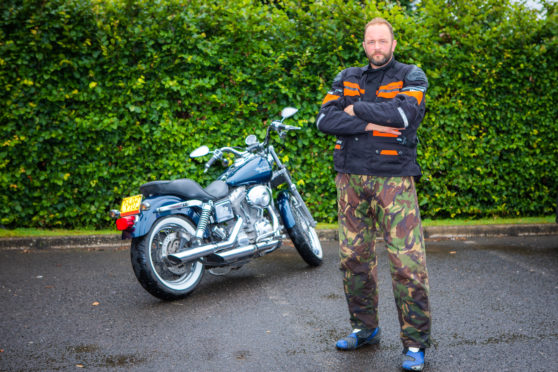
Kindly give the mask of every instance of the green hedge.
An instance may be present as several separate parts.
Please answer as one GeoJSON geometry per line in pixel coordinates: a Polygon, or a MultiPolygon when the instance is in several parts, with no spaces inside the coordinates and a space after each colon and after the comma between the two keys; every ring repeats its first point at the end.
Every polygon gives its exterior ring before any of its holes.
{"type": "Polygon", "coordinates": [[[212,146],[241,145],[247,133],[263,136],[268,118],[276,118],[283,106],[292,105],[301,109],[292,123],[306,128],[278,145],[318,221],[329,222],[336,220],[334,173],[332,166],[333,139],[316,131],[314,123],[321,101],[338,70],[366,62],[360,47],[363,25],[374,16],[384,16],[393,22],[399,43],[395,54],[400,61],[419,64],[429,76],[430,86],[427,96],[427,114],[420,131],[419,161],[425,174],[419,185],[419,197],[424,217],[541,215],[553,213],[557,187],[557,40],[556,5],[547,4],[542,15],[506,0],[440,1],[424,0],[412,13],[391,3],[330,0],[313,2],[284,0],[278,2],[197,0],[123,1],[80,0],[24,1],[6,0],[0,7],[0,224],[9,227],[107,227],[107,211],[118,206],[122,197],[137,192],[140,184],[151,180],[189,177],[209,183],[202,178],[202,163],[188,159],[188,153],[202,143],[212,146]]]}

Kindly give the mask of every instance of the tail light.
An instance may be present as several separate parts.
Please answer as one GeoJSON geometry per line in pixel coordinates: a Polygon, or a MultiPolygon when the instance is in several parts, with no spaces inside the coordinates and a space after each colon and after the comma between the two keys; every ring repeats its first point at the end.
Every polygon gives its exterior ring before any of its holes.
{"type": "Polygon", "coordinates": [[[122,231],[127,230],[134,226],[136,220],[136,216],[126,216],[116,220],[116,226],[118,230],[122,231]]]}

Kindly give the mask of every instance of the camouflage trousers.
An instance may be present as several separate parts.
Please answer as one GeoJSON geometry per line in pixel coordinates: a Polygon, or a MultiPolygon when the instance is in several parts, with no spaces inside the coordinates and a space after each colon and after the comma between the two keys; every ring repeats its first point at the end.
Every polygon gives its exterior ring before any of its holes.
{"type": "Polygon", "coordinates": [[[429,299],[429,287],[421,222],[415,186],[413,177],[382,177],[346,174],[339,173],[336,178],[338,197],[338,206],[340,253],[340,267],[343,274],[343,283],[353,328],[364,328],[373,329],[378,326],[378,291],[377,258],[375,250],[376,224],[378,225],[387,246],[393,290],[400,324],[400,336],[404,346],[425,348],[430,346],[430,333],[431,321],[429,299]]]}

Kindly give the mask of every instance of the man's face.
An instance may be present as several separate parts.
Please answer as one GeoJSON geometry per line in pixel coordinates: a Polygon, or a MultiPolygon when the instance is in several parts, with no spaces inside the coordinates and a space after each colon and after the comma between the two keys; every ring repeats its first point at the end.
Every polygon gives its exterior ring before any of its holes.
{"type": "Polygon", "coordinates": [[[366,30],[363,45],[365,53],[369,60],[372,67],[377,68],[381,67],[388,63],[392,57],[396,46],[396,40],[393,40],[389,29],[385,24],[375,24],[370,26],[366,30]]]}

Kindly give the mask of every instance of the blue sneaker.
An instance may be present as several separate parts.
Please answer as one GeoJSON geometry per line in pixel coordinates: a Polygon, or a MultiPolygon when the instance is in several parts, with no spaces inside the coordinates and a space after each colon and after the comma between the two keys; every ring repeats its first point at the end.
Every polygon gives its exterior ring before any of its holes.
{"type": "Polygon", "coordinates": [[[375,330],[361,329],[354,329],[351,334],[344,338],[337,341],[336,345],[337,349],[342,350],[354,350],[364,345],[369,344],[375,344],[380,341],[381,331],[378,326],[375,330]]]}
{"type": "Polygon", "coordinates": [[[419,351],[415,352],[408,349],[405,349],[403,353],[403,361],[402,366],[403,370],[410,371],[422,371],[424,367],[424,349],[419,349],[419,351]]]}

